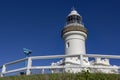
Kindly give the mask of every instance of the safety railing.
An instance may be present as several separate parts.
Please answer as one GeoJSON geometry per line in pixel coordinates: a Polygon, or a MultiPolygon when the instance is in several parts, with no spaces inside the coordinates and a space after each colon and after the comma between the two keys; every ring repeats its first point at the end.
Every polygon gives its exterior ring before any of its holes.
{"type": "Polygon", "coordinates": [[[105,55],[91,54],[83,54],[79,55],[58,55],[44,56],[33,56],[25,58],[10,62],[6,63],[1,66],[0,67],[1,70],[0,75],[2,77],[6,76],[6,74],[11,73],[25,71],[26,76],[27,75],[30,75],[32,72],[32,70],[39,70],[37,69],[42,70],[42,73],[45,73],[44,71],[46,70],[44,69],[57,69],[72,68],[90,68],[94,69],[92,68],[97,69],[101,69],[99,68],[106,69],[120,69],[120,66],[113,67],[111,66],[86,66],[82,65],[83,61],[84,56],[85,57],[92,58],[97,58],[97,57],[101,58],[114,59],[119,59],[120,61],[120,55],[105,55]],[[79,57],[80,59],[80,61],[81,65],[67,66],[63,65],[59,66],[50,66],[52,65],[48,66],[33,66],[32,63],[33,65],[33,60],[37,60],[50,59],[54,59],[63,58],[63,59],[68,57],[79,57]],[[7,70],[7,68],[8,66],[22,62],[26,62],[27,60],[27,65],[21,68],[14,69],[10,70],[7,70]]]}

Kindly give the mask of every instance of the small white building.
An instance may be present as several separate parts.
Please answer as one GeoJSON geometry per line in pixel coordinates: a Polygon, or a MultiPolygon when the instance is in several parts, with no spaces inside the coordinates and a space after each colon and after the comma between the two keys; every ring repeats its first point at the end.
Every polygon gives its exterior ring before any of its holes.
{"type": "MultiPolygon", "coordinates": [[[[82,17],[77,11],[73,9],[68,15],[66,19],[66,24],[62,31],[62,37],[65,43],[65,55],[70,55],[79,54],[77,55],[82,54],[86,54],[85,43],[85,41],[87,38],[88,33],[86,28],[85,27],[82,23],[82,17]]],[[[98,66],[96,67],[102,66],[113,66],[111,65],[110,65],[109,60],[110,59],[103,59],[99,58],[99,57],[92,61],[89,61],[87,57],[85,57],[83,58],[83,62],[81,65],[80,58],[81,57],[68,57],[63,60],[61,60],[55,63],[52,63],[51,66],[58,66],[62,65],[69,66],[79,65],[90,66],[98,66]]],[[[51,71],[54,73],[63,72],[67,72],[74,73],[81,72],[83,70],[89,70],[91,72],[96,72],[111,73],[118,73],[118,70],[116,69],[89,69],[83,68],[85,69],[81,68],[67,68],[63,69],[52,69],[51,71]]],[[[114,67],[116,67],[115,65],[114,67]]]]}

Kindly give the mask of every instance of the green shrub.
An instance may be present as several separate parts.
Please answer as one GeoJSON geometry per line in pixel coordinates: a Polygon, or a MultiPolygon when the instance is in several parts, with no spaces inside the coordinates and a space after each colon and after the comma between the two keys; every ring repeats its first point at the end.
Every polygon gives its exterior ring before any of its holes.
{"type": "Polygon", "coordinates": [[[17,76],[13,76],[0,78],[0,80],[120,80],[120,74],[111,74],[97,73],[90,73],[87,71],[85,72],[84,70],[82,73],[78,73],[74,74],[70,73],[62,73],[56,74],[58,73],[54,74],[56,73],[52,74],[41,74],[33,75],[25,76],[27,75],[17,76]]]}

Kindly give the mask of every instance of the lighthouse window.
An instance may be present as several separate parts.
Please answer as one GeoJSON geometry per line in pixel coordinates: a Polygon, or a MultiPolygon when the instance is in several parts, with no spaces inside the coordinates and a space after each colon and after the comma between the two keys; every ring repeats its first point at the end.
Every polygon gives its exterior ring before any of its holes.
{"type": "Polygon", "coordinates": [[[81,23],[81,17],[76,15],[74,15],[67,17],[66,21],[67,19],[67,24],[74,23],[81,23]]]}
{"type": "Polygon", "coordinates": [[[66,48],[69,48],[70,47],[70,43],[68,42],[67,41],[66,48]]]}

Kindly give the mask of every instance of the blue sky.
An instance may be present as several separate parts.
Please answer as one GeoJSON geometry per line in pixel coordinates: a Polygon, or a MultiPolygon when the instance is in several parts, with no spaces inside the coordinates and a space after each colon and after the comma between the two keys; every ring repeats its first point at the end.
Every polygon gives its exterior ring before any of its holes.
{"type": "Polygon", "coordinates": [[[95,53],[96,54],[120,55],[120,4],[119,6],[120,2],[119,0],[1,0],[0,3],[0,55],[0,65],[4,64],[4,63],[18,59],[25,57],[25,56],[22,49],[25,48],[31,49],[33,52],[32,56],[53,55],[60,55],[64,54],[64,43],[62,39],[61,38],[61,31],[65,25],[66,16],[70,13],[72,6],[73,8],[73,5],[83,18],[83,21],[85,26],[88,30],[88,38],[86,41],[86,47],[87,53],[91,54],[95,53]]]}

